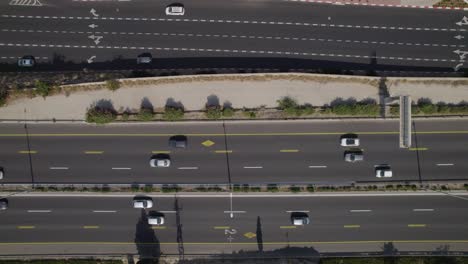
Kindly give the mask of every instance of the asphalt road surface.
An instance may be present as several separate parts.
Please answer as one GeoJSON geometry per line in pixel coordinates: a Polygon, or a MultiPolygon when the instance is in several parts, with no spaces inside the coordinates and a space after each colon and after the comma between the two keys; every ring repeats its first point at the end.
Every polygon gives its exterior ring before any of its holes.
{"type": "Polygon", "coordinates": [[[1,124],[0,129],[0,165],[6,173],[1,183],[100,183],[104,184],[121,183],[156,184],[266,184],[271,183],[282,184],[307,183],[322,184],[340,184],[353,182],[410,181],[433,181],[468,180],[468,153],[464,142],[468,141],[468,122],[461,120],[432,121],[418,120],[414,123],[413,147],[409,149],[399,149],[398,121],[363,121],[233,122],[216,122],[160,124],[120,125],[99,126],[79,124],[73,125],[51,124],[1,124]],[[345,148],[339,145],[340,136],[351,131],[359,136],[365,161],[352,163],[345,162],[343,156],[345,148]],[[150,157],[158,152],[170,155],[172,163],[170,168],[152,168],[149,164],[150,157]],[[168,142],[169,136],[182,134],[188,136],[188,147],[184,149],[170,148],[168,142]],[[376,178],[374,165],[389,164],[393,171],[393,178],[376,178]]]}
{"type": "Polygon", "coordinates": [[[140,254],[157,253],[176,254],[182,252],[186,254],[222,252],[227,253],[240,250],[265,251],[285,248],[289,246],[303,248],[294,255],[309,254],[323,250],[345,252],[358,244],[361,250],[375,251],[375,243],[380,246],[389,242],[400,243],[393,250],[406,250],[428,243],[434,243],[440,246],[457,244],[452,250],[466,249],[468,232],[466,220],[468,216],[468,202],[464,196],[404,196],[323,197],[234,197],[231,204],[229,196],[221,197],[153,197],[154,207],[146,210],[132,208],[132,197],[9,197],[9,209],[0,212],[0,247],[2,254],[10,254],[19,249],[32,248],[23,254],[32,254],[49,246],[53,246],[40,253],[61,253],[62,247],[72,247],[65,253],[101,253],[114,247],[126,245],[128,251],[138,250],[140,254]],[[303,226],[293,226],[290,219],[291,212],[302,212],[308,215],[311,224],[303,226]],[[147,216],[155,212],[163,213],[166,223],[161,226],[148,226],[147,216]]]}
{"type": "Polygon", "coordinates": [[[255,0],[215,1],[211,0],[183,1],[186,11],[185,16],[166,16],[163,9],[172,1],[77,1],[45,0],[9,1],[0,2],[0,71],[17,71],[16,61],[19,56],[32,55],[37,58],[38,65],[35,70],[121,69],[150,69],[225,68],[251,68],[284,70],[299,69],[322,69],[395,71],[446,72],[463,71],[467,51],[466,42],[468,22],[464,17],[464,11],[415,9],[333,5],[277,0],[255,0]],[[136,65],[136,56],[145,52],[151,52],[154,59],[151,65],[136,65]]]}

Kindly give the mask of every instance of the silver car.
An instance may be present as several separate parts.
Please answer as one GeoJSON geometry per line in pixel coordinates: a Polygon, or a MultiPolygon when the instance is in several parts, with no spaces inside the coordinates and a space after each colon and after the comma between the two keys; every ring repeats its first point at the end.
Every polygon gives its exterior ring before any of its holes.
{"type": "Polygon", "coordinates": [[[150,64],[152,61],[152,55],[149,53],[143,53],[139,55],[138,54],[137,60],[137,64],[150,64]]]}
{"type": "Polygon", "coordinates": [[[1,166],[0,169],[0,180],[4,178],[4,170],[1,166]]]}
{"type": "Polygon", "coordinates": [[[310,223],[310,220],[307,214],[308,213],[302,212],[292,212],[291,215],[291,223],[296,226],[301,226],[306,225],[310,223]]]}
{"type": "Polygon", "coordinates": [[[346,150],[344,153],[344,159],[346,162],[350,162],[352,163],[362,161],[364,160],[364,155],[362,150],[360,149],[349,149],[351,150],[346,150]]]}
{"type": "Polygon", "coordinates": [[[375,165],[375,169],[376,177],[379,178],[391,178],[393,175],[391,167],[387,164],[381,164],[379,165],[375,165]]]}
{"type": "Polygon", "coordinates": [[[148,224],[151,225],[164,225],[165,221],[164,216],[148,216],[148,224]]]}
{"type": "Polygon", "coordinates": [[[171,163],[170,156],[165,154],[159,154],[152,156],[152,158],[150,160],[150,166],[153,167],[170,167],[171,163]]]}
{"type": "Polygon", "coordinates": [[[185,13],[185,9],[183,5],[182,4],[174,3],[176,4],[172,4],[166,7],[165,12],[166,15],[184,15],[185,13]]]}
{"type": "Polygon", "coordinates": [[[135,197],[133,200],[133,208],[140,209],[144,209],[151,208],[153,207],[153,203],[151,198],[147,197],[135,197]]]}
{"type": "Polygon", "coordinates": [[[4,198],[2,199],[0,199],[0,210],[7,210],[8,208],[8,200],[4,198]]]}

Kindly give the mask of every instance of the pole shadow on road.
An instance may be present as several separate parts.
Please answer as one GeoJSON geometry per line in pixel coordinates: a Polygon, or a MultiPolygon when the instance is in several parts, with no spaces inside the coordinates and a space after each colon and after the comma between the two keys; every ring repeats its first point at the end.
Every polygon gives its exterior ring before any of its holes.
{"type": "Polygon", "coordinates": [[[145,210],[142,209],[140,218],[136,225],[135,237],[134,241],[136,245],[138,254],[140,257],[140,264],[147,263],[158,263],[158,260],[161,254],[160,243],[154,231],[148,223],[148,218],[145,210]]]}

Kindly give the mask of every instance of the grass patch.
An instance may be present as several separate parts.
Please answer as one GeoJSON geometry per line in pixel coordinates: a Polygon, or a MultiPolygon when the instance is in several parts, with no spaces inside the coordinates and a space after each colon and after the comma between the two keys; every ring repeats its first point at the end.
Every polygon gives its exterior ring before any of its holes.
{"type": "Polygon", "coordinates": [[[314,113],[315,111],[312,105],[309,104],[299,105],[296,100],[290,97],[287,96],[277,100],[278,106],[278,108],[284,112],[287,116],[293,116],[310,115],[314,113]]]}
{"type": "Polygon", "coordinates": [[[35,83],[36,91],[35,89],[35,94],[39,95],[43,97],[46,97],[52,93],[53,87],[48,83],[38,80],[35,83]]]}
{"type": "Polygon", "coordinates": [[[434,7],[468,7],[468,4],[466,3],[462,0],[442,0],[434,5],[434,7]]]}
{"type": "Polygon", "coordinates": [[[214,106],[208,106],[207,105],[205,114],[207,118],[212,119],[220,119],[223,114],[223,111],[222,111],[220,106],[216,105],[212,105],[214,106]]]}
{"type": "Polygon", "coordinates": [[[110,79],[112,80],[107,80],[106,83],[106,88],[112,91],[115,91],[119,89],[121,85],[120,82],[114,79],[110,79]]]}
{"type": "Polygon", "coordinates": [[[355,103],[350,103],[352,104],[345,103],[341,104],[337,104],[326,108],[324,112],[333,114],[338,115],[364,116],[377,116],[379,113],[379,107],[377,104],[373,104],[357,102],[355,103]]]}
{"type": "Polygon", "coordinates": [[[226,107],[224,108],[223,108],[222,112],[222,116],[225,117],[232,117],[234,114],[234,109],[230,107],[226,107]]]}

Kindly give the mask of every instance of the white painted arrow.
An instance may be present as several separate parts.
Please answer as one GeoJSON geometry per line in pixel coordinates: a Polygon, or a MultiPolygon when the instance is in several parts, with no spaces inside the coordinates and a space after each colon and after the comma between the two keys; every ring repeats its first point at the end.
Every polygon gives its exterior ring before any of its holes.
{"type": "Polygon", "coordinates": [[[103,37],[104,36],[99,36],[91,35],[87,37],[91,39],[93,40],[94,40],[94,41],[96,45],[100,43],[100,42],[103,37]]]}
{"type": "Polygon", "coordinates": [[[93,55],[94,56],[91,56],[88,60],[87,58],[87,62],[90,64],[94,62],[92,61],[97,57],[93,55]]]}
{"type": "Polygon", "coordinates": [[[460,56],[460,60],[464,60],[466,56],[467,54],[468,56],[468,51],[454,50],[456,51],[452,51],[455,53],[460,56]]]}
{"type": "Polygon", "coordinates": [[[454,71],[458,71],[463,65],[463,63],[459,63],[461,64],[457,64],[454,68],[454,71]]]}
{"type": "Polygon", "coordinates": [[[459,26],[466,25],[468,25],[468,17],[464,16],[461,21],[455,23],[459,26]]]}
{"type": "MultiPolygon", "coordinates": [[[[458,36],[453,37],[459,40],[463,39],[465,37],[461,35],[456,35],[458,36]]],[[[467,1],[468,1],[468,0],[467,0],[467,1]]]]}
{"type": "Polygon", "coordinates": [[[90,24],[89,27],[94,29],[98,27],[98,25],[94,24],[90,24]]]}
{"type": "Polygon", "coordinates": [[[98,17],[100,15],[97,14],[95,9],[93,7],[90,11],[90,12],[94,17],[98,17]]]}

